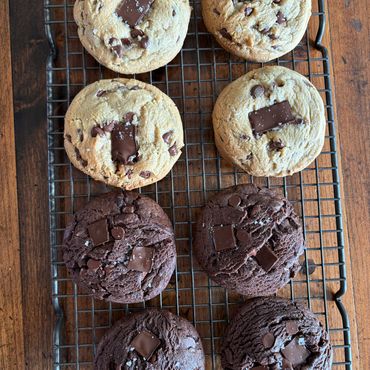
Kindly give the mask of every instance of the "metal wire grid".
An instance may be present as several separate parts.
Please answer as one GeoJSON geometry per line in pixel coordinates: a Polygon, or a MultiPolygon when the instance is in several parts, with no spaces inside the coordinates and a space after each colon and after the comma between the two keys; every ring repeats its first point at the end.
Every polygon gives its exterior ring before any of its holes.
{"type": "Polygon", "coordinates": [[[169,175],[158,183],[141,190],[152,197],[162,206],[172,219],[177,238],[178,258],[175,274],[166,290],[158,297],[146,303],[126,306],[95,301],[81,292],[68,276],[62,261],[61,246],[64,228],[73,213],[84,205],[92,196],[108,190],[104,185],[95,182],[72,167],[63,150],[63,120],[67,107],[78,91],[88,84],[102,78],[109,78],[117,76],[100,66],[85,52],[78,39],[72,14],[73,0],[44,0],[46,32],[51,45],[51,53],[47,66],[47,102],[51,263],[53,303],[56,315],[54,338],[54,369],[91,369],[96,345],[104,332],[123,314],[146,307],[162,307],[191,320],[201,335],[206,354],[207,369],[220,369],[219,348],[228,321],[242,301],[241,297],[217,286],[202,272],[192,254],[192,230],[200,208],[210,196],[222,188],[238,183],[251,182],[272,188],[289,198],[301,214],[307,247],[302,264],[308,270],[308,259],[314,259],[316,269],[312,275],[303,272],[278,294],[304,302],[317,314],[328,330],[335,349],[334,368],[351,369],[349,321],[341,299],[346,290],[346,280],[340,196],[328,55],[327,49],[321,44],[325,28],[324,0],[313,1],[314,10],[306,36],[294,51],[272,63],[287,66],[307,76],[319,90],[326,105],[328,128],[323,152],[308,169],[289,178],[277,179],[262,179],[252,178],[227,164],[219,157],[213,142],[211,119],[212,107],[219,92],[231,81],[248,71],[262,65],[247,63],[226,53],[206,31],[202,23],[199,0],[192,1],[193,13],[186,42],[180,54],[165,68],[135,77],[157,86],[174,100],[182,113],[186,145],[182,156],[169,175]]]}

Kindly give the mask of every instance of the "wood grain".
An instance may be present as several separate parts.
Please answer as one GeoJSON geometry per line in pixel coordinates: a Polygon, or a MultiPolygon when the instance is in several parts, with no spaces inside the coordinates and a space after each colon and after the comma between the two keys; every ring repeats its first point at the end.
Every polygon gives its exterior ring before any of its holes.
{"type": "Polygon", "coordinates": [[[10,48],[8,5],[8,1],[0,1],[0,8],[0,62],[0,110],[1,114],[0,125],[0,157],[1,161],[0,172],[0,253],[1,266],[0,271],[0,280],[2,287],[0,293],[0,369],[23,369],[25,364],[24,359],[24,351],[22,305],[21,272],[20,249],[18,223],[17,192],[16,167],[13,112],[11,63],[10,48]]]}
{"type": "Polygon", "coordinates": [[[352,282],[354,294],[354,304],[349,307],[353,319],[352,326],[352,335],[358,337],[358,341],[352,341],[354,362],[354,369],[370,369],[370,317],[369,313],[370,293],[369,285],[370,275],[369,269],[370,263],[370,235],[369,231],[370,221],[370,194],[369,190],[370,180],[370,134],[369,123],[370,119],[369,104],[370,93],[369,84],[370,73],[369,64],[369,22],[367,1],[346,0],[342,1],[329,2],[329,15],[331,20],[332,59],[333,63],[339,139],[342,163],[342,176],[348,235],[347,253],[348,252],[347,264],[352,270],[352,282]]]}

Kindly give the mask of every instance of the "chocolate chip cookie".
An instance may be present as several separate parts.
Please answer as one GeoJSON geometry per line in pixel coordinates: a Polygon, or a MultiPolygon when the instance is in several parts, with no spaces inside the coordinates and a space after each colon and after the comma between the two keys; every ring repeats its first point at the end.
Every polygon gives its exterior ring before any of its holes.
{"type": "Polygon", "coordinates": [[[216,102],[213,113],[213,123],[217,148],[223,157],[253,176],[273,176],[278,177],[291,175],[307,167],[320,153],[324,144],[326,123],[324,105],[320,94],[308,79],[296,72],[280,66],[268,66],[263,68],[252,70],[227,86],[221,93],[216,102]]]}
{"type": "Polygon", "coordinates": [[[228,327],[224,340],[222,352],[222,365],[225,370],[294,370],[327,370],[331,369],[333,353],[327,333],[314,314],[299,303],[276,297],[257,298],[250,301],[241,308],[228,327]]]}
{"type": "Polygon", "coordinates": [[[74,8],[74,18],[78,26],[78,34],[82,44],[91,55],[100,63],[112,70],[123,74],[142,73],[156,69],[169,63],[178,53],[182,47],[187,32],[191,10],[188,0],[112,0],[108,1],[100,0],[76,0],[74,8]]]}
{"type": "Polygon", "coordinates": [[[222,47],[234,54],[251,61],[266,62],[281,56],[294,49],[304,35],[311,13],[311,0],[258,0],[248,1],[226,0],[202,0],[202,9],[204,21],[207,28],[215,37],[222,47]]]}
{"type": "Polygon", "coordinates": [[[288,200],[277,195],[271,190],[266,188],[262,189],[250,184],[235,186],[225,189],[209,200],[202,212],[197,223],[195,242],[195,252],[199,263],[212,279],[221,286],[249,297],[271,295],[284,286],[300,270],[299,257],[303,252],[304,243],[302,230],[299,219],[294,210],[292,205],[288,200]]]}
{"type": "Polygon", "coordinates": [[[172,100],[158,89],[153,86],[136,80],[122,79],[98,81],[86,87],[75,97],[66,114],[65,120],[64,143],[67,154],[74,166],[97,180],[113,186],[120,187],[129,190],[154,183],[165,177],[180,156],[183,145],[183,133],[181,117],[177,108],[172,100]]]}
{"type": "Polygon", "coordinates": [[[193,326],[186,320],[167,311],[150,309],[139,313],[131,314],[115,324],[104,336],[98,346],[94,364],[94,370],[120,369],[134,370],[205,370],[205,362],[202,344],[198,334],[193,326]]]}
{"type": "Polygon", "coordinates": [[[64,261],[73,278],[84,290],[95,298],[118,303],[134,303],[148,300],[158,295],[167,285],[175,268],[176,260],[176,252],[174,234],[170,221],[160,206],[150,198],[133,192],[115,191],[100,196],[91,201],[82,209],[75,214],[71,223],[67,226],[64,236],[64,261]]]}

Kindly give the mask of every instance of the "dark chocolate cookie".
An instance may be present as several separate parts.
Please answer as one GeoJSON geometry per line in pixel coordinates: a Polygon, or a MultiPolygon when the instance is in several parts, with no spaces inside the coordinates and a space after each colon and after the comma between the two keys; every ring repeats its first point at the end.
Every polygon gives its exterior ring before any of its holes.
{"type": "Polygon", "coordinates": [[[166,287],[174,270],[176,261],[176,252],[174,235],[170,220],[159,205],[152,199],[134,192],[117,191],[102,195],[88,203],[84,208],[76,213],[73,220],[66,229],[64,236],[64,260],[68,269],[77,283],[96,298],[119,303],[133,303],[151,299],[159,294],[166,287]]]}
{"type": "Polygon", "coordinates": [[[225,370],[281,370],[285,369],[304,370],[326,370],[331,369],[333,351],[328,339],[328,334],[313,313],[298,303],[275,297],[253,299],[241,308],[230,324],[226,332],[222,352],[222,365],[225,370]]]}
{"type": "Polygon", "coordinates": [[[287,283],[300,269],[298,258],[303,252],[304,243],[302,230],[299,220],[291,204],[288,200],[277,195],[269,189],[261,189],[251,184],[247,184],[227,188],[210,200],[203,210],[198,222],[195,240],[195,252],[200,264],[214,281],[226,288],[251,297],[273,294],[287,283]]]}
{"type": "Polygon", "coordinates": [[[205,366],[204,354],[200,338],[194,327],[186,320],[167,311],[150,309],[139,313],[131,314],[115,324],[104,336],[99,344],[95,358],[94,365],[95,370],[174,370],[203,370],[205,366]]]}

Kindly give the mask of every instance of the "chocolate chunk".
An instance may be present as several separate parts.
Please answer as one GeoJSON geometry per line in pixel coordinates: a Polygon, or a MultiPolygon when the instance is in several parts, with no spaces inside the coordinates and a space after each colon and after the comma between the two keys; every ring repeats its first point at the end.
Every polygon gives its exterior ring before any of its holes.
{"type": "Polygon", "coordinates": [[[152,266],[153,254],[154,253],[153,248],[145,247],[135,247],[133,250],[131,258],[128,264],[128,269],[143,272],[150,272],[152,266]]]}
{"type": "Polygon", "coordinates": [[[104,131],[107,132],[111,132],[116,124],[118,124],[118,122],[116,121],[111,121],[111,122],[106,124],[103,128],[104,131]]]}
{"type": "MultiPolygon", "coordinates": [[[[311,275],[315,272],[316,268],[315,261],[312,259],[308,259],[307,263],[308,267],[308,275],[311,275]]],[[[306,263],[304,260],[301,265],[301,271],[303,274],[307,274],[307,270],[306,263]]]]}
{"type": "Polygon", "coordinates": [[[66,134],[65,136],[67,140],[71,143],[72,143],[72,138],[70,134],[66,134]]]}
{"type": "Polygon", "coordinates": [[[242,229],[238,229],[240,230],[237,230],[236,236],[239,242],[241,242],[242,245],[246,246],[250,245],[252,240],[251,236],[248,232],[248,231],[242,229]]]}
{"type": "Polygon", "coordinates": [[[136,142],[136,126],[129,123],[123,124],[119,123],[115,124],[111,134],[111,143],[112,141],[111,150],[112,160],[117,162],[121,164],[132,164],[136,162],[138,157],[138,150],[136,142]]]}
{"type": "Polygon", "coordinates": [[[244,12],[246,16],[250,16],[253,12],[254,9],[250,7],[246,7],[244,11],[244,12]]]}
{"type": "Polygon", "coordinates": [[[125,234],[125,232],[123,228],[117,226],[112,229],[111,232],[112,237],[116,240],[120,240],[124,238],[125,234]]]}
{"type": "Polygon", "coordinates": [[[275,342],[275,338],[273,334],[272,333],[268,333],[264,335],[262,339],[262,343],[265,348],[267,349],[272,348],[275,342]]]}
{"type": "Polygon", "coordinates": [[[101,265],[100,261],[98,261],[94,259],[89,259],[87,262],[87,266],[89,270],[96,271],[101,267],[101,265]]]}
{"type": "Polygon", "coordinates": [[[139,175],[141,177],[146,179],[150,178],[151,174],[151,172],[149,171],[141,171],[139,175]]]}
{"type": "Polygon", "coordinates": [[[140,47],[145,49],[147,48],[149,43],[149,39],[148,36],[143,36],[140,41],[139,43],[140,47]]]}
{"type": "Polygon", "coordinates": [[[274,150],[280,150],[284,148],[285,146],[280,139],[276,140],[273,140],[269,142],[269,148],[271,151],[274,150]]]}
{"type": "Polygon", "coordinates": [[[278,4],[282,1],[280,0],[273,0],[273,3],[278,4]]]}
{"type": "Polygon", "coordinates": [[[239,206],[241,202],[241,198],[237,195],[236,194],[232,195],[228,200],[228,203],[230,206],[235,207],[235,208],[239,206]]]}
{"type": "Polygon", "coordinates": [[[132,43],[130,39],[128,38],[122,38],[121,41],[122,45],[126,46],[127,47],[131,46],[132,43]]]}
{"type": "Polygon", "coordinates": [[[298,333],[299,329],[297,323],[294,321],[290,320],[285,323],[286,330],[289,335],[294,335],[298,333]]]}
{"type": "Polygon", "coordinates": [[[132,27],[136,26],[143,18],[148,12],[154,0],[123,0],[118,6],[116,10],[117,15],[122,18],[124,22],[125,22],[132,27]]]}
{"type": "Polygon", "coordinates": [[[277,18],[277,22],[278,24],[282,24],[286,22],[286,19],[281,11],[278,11],[277,16],[276,14],[277,18]]]}
{"type": "Polygon", "coordinates": [[[219,31],[222,36],[230,41],[232,41],[232,35],[228,32],[226,28],[223,28],[219,31]]]}
{"type": "Polygon", "coordinates": [[[117,56],[121,58],[123,55],[123,49],[122,45],[114,45],[116,46],[112,46],[112,50],[116,53],[117,56]]]}
{"type": "Polygon", "coordinates": [[[221,13],[215,8],[214,7],[213,11],[216,15],[220,16],[221,13]]]}
{"type": "Polygon", "coordinates": [[[250,141],[250,137],[248,135],[244,134],[243,133],[240,137],[241,139],[246,141],[249,142],[250,141]]]}
{"type": "Polygon", "coordinates": [[[94,126],[91,130],[91,135],[92,137],[96,137],[98,134],[101,138],[102,137],[106,134],[104,134],[104,130],[99,126],[94,126]]]}
{"type": "Polygon", "coordinates": [[[173,18],[174,17],[176,16],[176,12],[175,9],[173,9],[172,14],[173,18]]]}
{"type": "Polygon", "coordinates": [[[81,163],[83,167],[86,167],[88,164],[88,162],[82,158],[82,157],[78,148],[76,146],[74,149],[75,151],[76,159],[81,163]]]}
{"type": "Polygon", "coordinates": [[[96,94],[97,97],[101,97],[106,95],[107,93],[107,91],[105,90],[98,90],[98,92],[96,94]]]}
{"type": "Polygon", "coordinates": [[[175,156],[179,153],[178,152],[176,145],[176,142],[169,148],[168,152],[169,151],[170,156],[175,156]]]}
{"type": "Polygon", "coordinates": [[[91,224],[87,227],[89,234],[90,237],[95,247],[105,243],[109,241],[109,236],[107,219],[102,219],[91,224]]]}
{"type": "Polygon", "coordinates": [[[218,253],[225,250],[232,249],[236,248],[236,244],[233,227],[232,225],[222,225],[220,226],[214,226],[213,231],[213,238],[215,249],[218,253]]]}
{"type": "Polygon", "coordinates": [[[262,108],[258,110],[250,112],[248,116],[252,127],[253,134],[256,136],[262,134],[279,127],[284,124],[292,122],[294,119],[289,102],[284,100],[283,102],[277,103],[271,106],[262,108]]]}
{"type": "Polygon", "coordinates": [[[253,153],[249,153],[246,157],[246,160],[249,161],[253,159],[253,153]]]}
{"type": "Polygon", "coordinates": [[[163,141],[168,144],[170,143],[173,133],[173,131],[169,131],[162,135],[163,141]]]}
{"type": "Polygon", "coordinates": [[[285,348],[281,350],[282,355],[286,358],[285,359],[289,361],[292,365],[294,367],[304,364],[308,358],[311,354],[311,353],[304,345],[300,345],[299,343],[299,339],[298,338],[294,338],[285,348]]]}
{"type": "Polygon", "coordinates": [[[273,266],[274,266],[278,259],[278,258],[274,252],[268,247],[267,246],[263,246],[258,252],[256,255],[256,258],[259,265],[267,272],[269,272],[273,266]]]}
{"type": "Polygon", "coordinates": [[[150,332],[148,331],[141,331],[133,340],[130,345],[130,347],[133,347],[144,359],[149,360],[153,355],[157,348],[160,346],[161,342],[157,337],[150,332]]]}
{"type": "Polygon", "coordinates": [[[282,361],[282,370],[294,370],[291,363],[287,360],[283,358],[282,361]]]}
{"type": "Polygon", "coordinates": [[[264,95],[265,90],[263,86],[261,85],[257,85],[253,86],[250,92],[251,96],[255,98],[259,97],[264,95]]]}
{"type": "Polygon", "coordinates": [[[134,28],[135,29],[132,29],[130,33],[132,38],[136,39],[137,38],[140,36],[140,37],[144,36],[144,32],[142,30],[134,28]]]}

